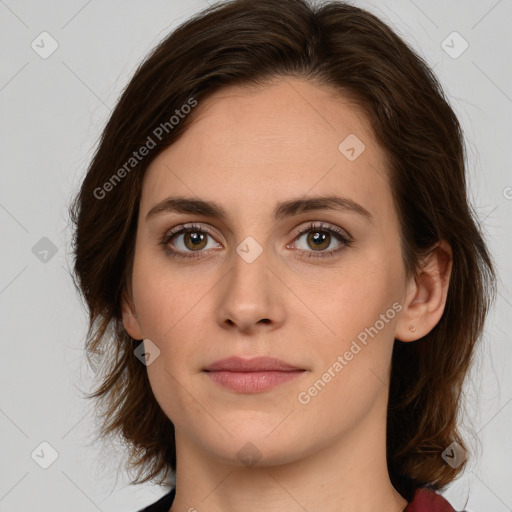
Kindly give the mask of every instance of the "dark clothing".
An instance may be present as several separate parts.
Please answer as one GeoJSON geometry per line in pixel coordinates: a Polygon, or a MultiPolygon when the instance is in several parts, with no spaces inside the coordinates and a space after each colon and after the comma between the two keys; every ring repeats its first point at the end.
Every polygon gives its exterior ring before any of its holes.
{"type": "Polygon", "coordinates": [[[173,489],[156,502],[149,506],[139,511],[140,512],[168,512],[174,500],[175,494],[175,489],[173,489]]]}
{"type": "MultiPolygon", "coordinates": [[[[456,512],[446,500],[440,495],[431,490],[424,488],[416,489],[412,502],[411,501],[403,512],[456,512]]],[[[175,495],[175,489],[172,489],[168,494],[164,495],[161,499],[149,506],[139,511],[140,512],[168,512],[173,502],[175,495]]]]}
{"type": "Polygon", "coordinates": [[[409,503],[404,512],[456,512],[446,499],[445,499],[440,495],[431,490],[425,488],[416,489],[414,496],[413,501],[409,503]]]}

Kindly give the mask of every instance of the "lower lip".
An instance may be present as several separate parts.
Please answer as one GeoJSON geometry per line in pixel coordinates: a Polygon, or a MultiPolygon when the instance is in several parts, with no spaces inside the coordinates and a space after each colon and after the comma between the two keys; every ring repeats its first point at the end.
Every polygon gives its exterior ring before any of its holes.
{"type": "Polygon", "coordinates": [[[252,393],[264,391],[268,390],[292,380],[303,374],[306,370],[297,370],[295,371],[267,371],[245,372],[219,371],[211,371],[205,372],[213,381],[222,386],[238,392],[252,393]]]}

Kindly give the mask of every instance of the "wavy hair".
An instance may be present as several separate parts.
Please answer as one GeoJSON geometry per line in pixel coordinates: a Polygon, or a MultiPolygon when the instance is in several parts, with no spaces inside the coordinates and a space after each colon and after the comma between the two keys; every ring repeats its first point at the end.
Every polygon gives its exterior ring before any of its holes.
{"type": "Polygon", "coordinates": [[[122,327],[121,300],[129,288],[142,182],[147,166],[163,150],[177,140],[194,119],[194,110],[171,129],[168,120],[193,98],[199,103],[221,88],[233,84],[260,86],[276,78],[294,77],[331,87],[357,104],[366,115],[388,160],[388,175],[399,220],[403,261],[408,277],[417,275],[423,258],[443,238],[453,249],[453,266],[445,309],[439,322],[423,339],[407,343],[394,340],[387,423],[387,462],[392,485],[409,501],[417,487],[441,489],[456,478],[466,463],[454,468],[444,462],[440,454],[454,441],[466,449],[458,424],[462,387],[484,327],[485,319],[495,295],[495,272],[466,189],[465,148],[461,127],[436,78],[424,60],[378,17],[354,5],[333,1],[313,6],[305,0],[233,0],[216,4],[188,19],[160,42],[139,66],[121,96],[104,129],[81,186],[69,209],[74,226],[73,248],[75,284],[85,299],[90,314],[85,353],[100,382],[88,398],[94,398],[102,419],[100,436],[120,438],[128,448],[129,468],[136,471],[136,484],[160,477],[160,484],[176,469],[174,427],[156,401],[149,384],[146,368],[135,356],[133,341],[122,327]],[[147,156],[127,171],[126,164],[159,126],[166,127],[147,156]]]}

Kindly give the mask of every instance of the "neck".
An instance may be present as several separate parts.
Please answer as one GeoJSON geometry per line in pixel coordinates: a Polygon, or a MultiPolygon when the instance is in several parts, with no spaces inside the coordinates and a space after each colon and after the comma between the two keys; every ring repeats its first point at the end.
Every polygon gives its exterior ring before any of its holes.
{"type": "Polygon", "coordinates": [[[385,410],[375,410],[374,414],[381,418],[378,430],[374,418],[368,417],[349,432],[345,432],[337,439],[326,442],[324,446],[314,446],[311,450],[278,463],[270,457],[263,457],[252,467],[243,466],[238,460],[226,460],[200,449],[181,432],[176,430],[177,465],[176,482],[176,497],[170,512],[185,511],[232,512],[242,510],[249,512],[258,512],[263,509],[269,512],[311,511],[336,512],[403,512],[408,502],[394,489],[390,481],[386,463],[385,410]]]}

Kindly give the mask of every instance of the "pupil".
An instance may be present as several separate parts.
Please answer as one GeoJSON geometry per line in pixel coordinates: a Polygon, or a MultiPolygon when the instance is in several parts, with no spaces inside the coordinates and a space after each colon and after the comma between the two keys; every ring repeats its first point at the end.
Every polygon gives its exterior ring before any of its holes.
{"type": "Polygon", "coordinates": [[[326,238],[327,240],[328,235],[327,233],[318,231],[313,234],[311,238],[316,246],[319,246],[325,243],[326,238]]]}
{"type": "Polygon", "coordinates": [[[322,243],[326,236],[318,233],[316,233],[314,237],[315,242],[316,241],[320,241],[320,243],[322,243]]]}
{"type": "Polygon", "coordinates": [[[193,244],[197,245],[197,244],[202,242],[204,236],[203,234],[199,234],[196,232],[191,232],[190,235],[191,240],[193,244]]]}

